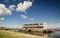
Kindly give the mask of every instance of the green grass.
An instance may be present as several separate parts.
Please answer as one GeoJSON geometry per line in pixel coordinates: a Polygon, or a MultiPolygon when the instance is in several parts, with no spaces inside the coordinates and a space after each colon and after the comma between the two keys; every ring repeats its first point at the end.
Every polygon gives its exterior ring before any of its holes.
{"type": "MultiPolygon", "coordinates": [[[[14,36],[15,33],[13,34],[12,33],[4,32],[0,30],[0,38],[26,38],[25,36],[14,36]]],[[[27,37],[28,38],[28,37],[27,37]]]]}

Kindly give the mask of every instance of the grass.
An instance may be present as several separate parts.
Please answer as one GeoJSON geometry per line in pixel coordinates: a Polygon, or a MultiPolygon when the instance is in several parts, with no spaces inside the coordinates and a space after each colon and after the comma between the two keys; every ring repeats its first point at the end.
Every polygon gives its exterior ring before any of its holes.
{"type": "MultiPolygon", "coordinates": [[[[8,33],[12,31],[3,32],[5,31],[0,30],[0,38],[27,38],[29,37],[21,36],[15,36],[15,34],[19,34],[15,32],[11,33],[8,33]]],[[[21,34],[23,33],[18,33],[21,34]]]]}

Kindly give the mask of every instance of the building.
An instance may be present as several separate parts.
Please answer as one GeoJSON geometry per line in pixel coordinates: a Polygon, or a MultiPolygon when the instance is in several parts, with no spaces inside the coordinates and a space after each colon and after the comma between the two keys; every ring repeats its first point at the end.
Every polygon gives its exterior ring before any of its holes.
{"type": "Polygon", "coordinates": [[[7,28],[5,27],[0,27],[0,30],[5,30],[7,28]]]}
{"type": "Polygon", "coordinates": [[[24,24],[24,26],[22,28],[23,31],[28,32],[33,32],[31,31],[35,32],[37,31],[40,32],[44,32],[42,31],[47,30],[47,23],[43,22],[44,23],[36,23],[28,24],[24,24]]]}

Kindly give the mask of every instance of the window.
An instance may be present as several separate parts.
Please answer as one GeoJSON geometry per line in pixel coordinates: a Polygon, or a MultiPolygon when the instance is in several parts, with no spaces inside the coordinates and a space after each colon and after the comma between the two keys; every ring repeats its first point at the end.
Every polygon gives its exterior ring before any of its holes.
{"type": "Polygon", "coordinates": [[[36,28],[43,28],[43,26],[39,26],[36,28]]]}
{"type": "Polygon", "coordinates": [[[43,26],[39,26],[37,27],[33,27],[36,28],[43,28],[43,26]]]}
{"type": "Polygon", "coordinates": [[[40,25],[43,25],[43,23],[40,23],[40,25]]]}
{"type": "Polygon", "coordinates": [[[37,25],[39,24],[35,24],[33,25],[37,25]]]}

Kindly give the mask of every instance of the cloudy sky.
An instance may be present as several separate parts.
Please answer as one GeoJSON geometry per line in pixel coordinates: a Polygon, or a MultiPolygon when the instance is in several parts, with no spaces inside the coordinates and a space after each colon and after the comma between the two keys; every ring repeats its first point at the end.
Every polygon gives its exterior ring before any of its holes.
{"type": "Polygon", "coordinates": [[[54,28],[52,27],[60,27],[59,24],[60,26],[60,1],[58,0],[0,0],[0,26],[11,27],[20,27],[25,23],[34,23],[45,22],[49,23],[48,24],[49,29],[50,27],[54,28]]]}

